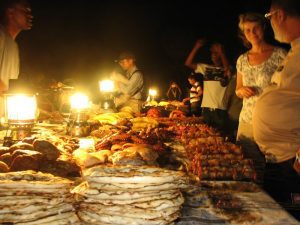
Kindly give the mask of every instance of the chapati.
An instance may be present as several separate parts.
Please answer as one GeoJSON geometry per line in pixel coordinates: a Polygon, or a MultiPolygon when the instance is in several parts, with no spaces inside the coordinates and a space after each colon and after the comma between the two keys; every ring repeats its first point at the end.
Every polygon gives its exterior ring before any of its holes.
{"type": "Polygon", "coordinates": [[[78,215],[83,221],[88,222],[95,222],[99,221],[100,222],[109,223],[117,225],[129,225],[127,224],[134,225],[164,225],[168,224],[178,218],[179,214],[180,213],[176,213],[172,215],[171,214],[170,220],[151,220],[132,218],[122,216],[118,216],[106,215],[104,214],[100,215],[85,211],[79,211],[78,215]]]}

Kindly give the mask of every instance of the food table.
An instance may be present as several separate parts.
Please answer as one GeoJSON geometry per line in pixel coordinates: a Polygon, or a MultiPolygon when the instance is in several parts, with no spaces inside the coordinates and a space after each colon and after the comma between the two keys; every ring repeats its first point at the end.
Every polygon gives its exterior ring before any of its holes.
{"type": "Polygon", "coordinates": [[[289,214],[265,192],[255,184],[251,182],[217,181],[212,181],[210,182],[202,182],[202,185],[198,186],[191,186],[186,194],[181,216],[176,224],[179,225],[203,225],[212,224],[229,225],[251,224],[262,225],[266,224],[271,225],[277,225],[282,224],[295,225],[300,223],[289,214]]]}
{"type": "MultiPolygon", "coordinates": [[[[121,114],[97,115],[96,119],[103,122],[92,133],[92,137],[83,138],[85,145],[80,146],[80,139],[66,135],[66,124],[58,124],[42,123],[36,124],[33,132],[39,141],[34,141],[25,147],[47,156],[40,164],[40,154],[30,152],[31,156],[29,162],[36,159],[32,169],[39,170],[45,174],[51,173],[58,177],[70,178],[72,182],[66,205],[66,213],[57,213],[57,219],[54,212],[48,219],[53,224],[78,224],[80,219],[82,224],[198,224],[282,224],[293,225],[299,223],[281,207],[258,186],[252,182],[253,175],[250,161],[243,158],[240,149],[234,145],[226,142],[207,126],[197,125],[201,120],[194,118],[184,118],[176,119],[158,118],[132,117],[125,113],[121,114]],[[38,146],[47,144],[39,139],[47,140],[59,149],[60,153],[56,156],[52,152],[41,150],[38,146]],[[129,130],[128,120],[123,121],[123,117],[128,117],[131,125],[129,130]],[[183,177],[184,173],[176,170],[186,171],[190,176],[183,177]],[[168,135],[170,132],[174,134],[171,139],[168,135]],[[75,212],[79,219],[74,218],[75,212]],[[44,166],[45,162],[51,166],[44,166]],[[65,217],[71,216],[69,220],[65,217]]],[[[15,217],[11,215],[11,221],[5,220],[5,213],[13,209],[12,205],[7,206],[3,203],[7,197],[0,201],[3,209],[0,213],[0,222],[15,222],[12,224],[47,224],[47,220],[33,223],[31,217],[19,217],[14,221],[15,217]]],[[[13,159],[9,168],[11,170],[14,160],[19,157],[20,163],[24,159],[23,154],[29,154],[29,152],[13,149],[6,149],[6,156],[0,159],[9,164],[4,158],[10,155],[13,159]]],[[[21,175],[15,175],[18,166],[12,171],[8,171],[3,177],[4,185],[9,182],[9,173],[13,177],[21,175]]],[[[58,179],[46,174],[44,180],[53,180],[53,186],[58,179]]],[[[28,181],[32,186],[42,182],[35,178],[36,182],[28,181]]],[[[59,206],[55,205],[50,210],[60,210],[59,206]]],[[[2,131],[1,141],[6,132],[2,131]]],[[[44,198],[34,201],[43,202],[44,198]]],[[[46,208],[36,208],[44,211],[46,208]]],[[[20,194],[20,189],[15,191],[20,194]]]]}

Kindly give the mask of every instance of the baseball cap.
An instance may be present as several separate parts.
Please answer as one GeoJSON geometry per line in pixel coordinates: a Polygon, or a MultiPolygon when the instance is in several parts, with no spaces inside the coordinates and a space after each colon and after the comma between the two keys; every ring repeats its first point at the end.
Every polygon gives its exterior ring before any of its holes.
{"type": "Polygon", "coordinates": [[[126,52],[122,52],[119,56],[118,59],[115,60],[115,62],[119,62],[124,59],[133,59],[135,62],[135,57],[133,53],[128,51],[124,51],[126,52]]]}

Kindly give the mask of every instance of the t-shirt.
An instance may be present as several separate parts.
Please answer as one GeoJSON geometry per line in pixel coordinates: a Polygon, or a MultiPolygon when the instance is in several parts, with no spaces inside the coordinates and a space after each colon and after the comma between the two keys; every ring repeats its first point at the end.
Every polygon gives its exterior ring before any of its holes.
{"type": "Polygon", "coordinates": [[[202,107],[218,109],[226,110],[226,106],[224,103],[223,99],[226,89],[226,87],[221,86],[220,78],[224,77],[224,69],[221,68],[216,66],[199,63],[196,68],[195,72],[203,74],[204,79],[203,86],[203,96],[201,108],[202,107]]]}
{"type": "MultiPolygon", "coordinates": [[[[2,25],[0,25],[0,78],[3,83],[5,86],[4,90],[0,90],[1,91],[7,91],[9,87],[9,80],[12,79],[17,79],[19,74],[19,54],[18,45],[8,33],[2,25]]],[[[0,117],[4,116],[4,98],[0,96],[0,117]]]]}
{"type": "Polygon", "coordinates": [[[242,122],[252,124],[252,116],[254,107],[257,100],[259,96],[266,87],[270,84],[272,75],[280,64],[281,64],[286,55],[286,51],[281,48],[274,48],[274,49],[270,57],[262,63],[257,65],[250,65],[248,58],[248,52],[244,53],[238,58],[236,67],[238,72],[242,75],[243,82],[243,86],[249,86],[255,88],[258,94],[249,98],[243,98],[243,105],[242,109],[240,113],[239,121],[242,122]]]}
{"type": "Polygon", "coordinates": [[[282,162],[294,158],[300,146],[300,69],[299,65],[300,59],[300,37],[291,43],[291,49],[281,65],[277,69],[272,78],[272,85],[266,88],[262,94],[257,100],[253,115],[253,127],[254,137],[261,150],[265,155],[268,162],[282,162]]]}
{"type": "Polygon", "coordinates": [[[17,79],[19,74],[19,52],[17,43],[15,42],[11,36],[10,36],[2,25],[0,25],[0,77],[2,81],[5,85],[7,87],[5,91],[8,89],[9,83],[9,79],[17,79]]]}

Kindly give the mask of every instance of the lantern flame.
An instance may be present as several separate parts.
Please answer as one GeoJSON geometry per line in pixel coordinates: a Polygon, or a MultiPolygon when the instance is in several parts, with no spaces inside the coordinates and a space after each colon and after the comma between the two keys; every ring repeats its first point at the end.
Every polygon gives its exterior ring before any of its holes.
{"type": "Polygon", "coordinates": [[[99,81],[99,87],[101,92],[113,92],[115,87],[114,86],[114,82],[111,80],[102,80],[104,81],[99,81]]]}
{"type": "Polygon", "coordinates": [[[71,108],[73,109],[82,110],[89,108],[89,100],[87,95],[80,93],[76,93],[70,97],[71,104],[71,108]]]}
{"type": "Polygon", "coordinates": [[[153,97],[157,96],[157,90],[155,89],[149,89],[149,95],[153,97]]]}
{"type": "Polygon", "coordinates": [[[6,97],[6,114],[8,121],[30,121],[35,120],[36,116],[37,108],[36,98],[33,94],[33,96],[19,94],[17,95],[10,95],[6,97]]]}

